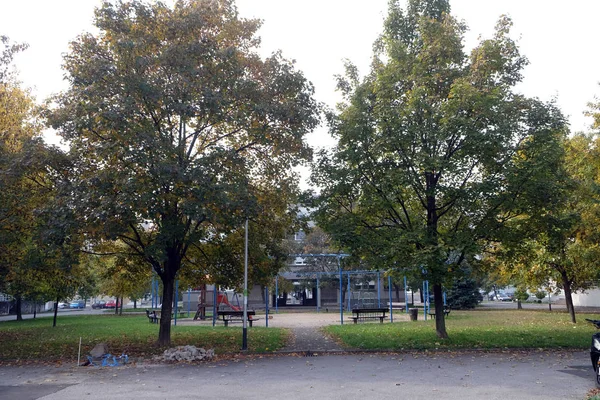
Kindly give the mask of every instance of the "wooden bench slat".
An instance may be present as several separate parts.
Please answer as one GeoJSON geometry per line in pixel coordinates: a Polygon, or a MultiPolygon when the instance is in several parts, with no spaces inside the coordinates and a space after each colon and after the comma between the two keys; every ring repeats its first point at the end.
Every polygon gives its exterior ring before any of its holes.
{"type": "Polygon", "coordinates": [[[352,310],[353,315],[352,319],[355,324],[360,320],[375,319],[379,319],[381,324],[383,323],[383,319],[387,318],[386,314],[389,310],[386,308],[358,308],[352,310]]]}
{"type": "MultiPolygon", "coordinates": [[[[243,311],[239,311],[229,310],[221,311],[217,310],[217,317],[221,316],[226,328],[230,322],[237,322],[238,320],[243,323],[243,311]]],[[[252,327],[252,322],[258,320],[258,318],[252,318],[256,314],[254,310],[247,310],[247,316],[250,327],[252,327]]]]}

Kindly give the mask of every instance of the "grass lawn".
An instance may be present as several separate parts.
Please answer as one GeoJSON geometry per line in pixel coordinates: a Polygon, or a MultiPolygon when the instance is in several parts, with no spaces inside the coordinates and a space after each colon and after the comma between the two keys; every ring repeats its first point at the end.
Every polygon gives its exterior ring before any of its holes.
{"type": "MultiPolygon", "coordinates": [[[[110,353],[117,355],[124,353],[131,357],[148,357],[152,355],[161,354],[164,349],[155,346],[159,328],[157,324],[150,324],[146,315],[80,315],[78,316],[59,316],[56,327],[52,328],[52,318],[28,319],[20,322],[12,321],[0,322],[0,361],[31,360],[76,360],[80,336],[82,340],[82,355],[87,354],[97,343],[107,343],[110,353]]],[[[239,352],[242,344],[242,327],[180,326],[171,326],[172,346],[181,345],[193,345],[215,350],[217,354],[239,352]]],[[[288,331],[275,328],[253,327],[248,330],[248,351],[257,353],[268,352],[281,348],[288,336],[288,331]]]]}
{"type": "Polygon", "coordinates": [[[349,347],[368,350],[452,349],[528,349],[551,348],[586,349],[590,347],[592,333],[596,331],[593,326],[585,322],[584,318],[598,318],[597,315],[577,314],[578,324],[570,323],[568,314],[561,312],[529,311],[524,310],[464,311],[453,311],[446,320],[446,326],[450,339],[440,340],[435,333],[434,320],[405,322],[389,324],[369,323],[325,327],[326,331],[349,347]]]}

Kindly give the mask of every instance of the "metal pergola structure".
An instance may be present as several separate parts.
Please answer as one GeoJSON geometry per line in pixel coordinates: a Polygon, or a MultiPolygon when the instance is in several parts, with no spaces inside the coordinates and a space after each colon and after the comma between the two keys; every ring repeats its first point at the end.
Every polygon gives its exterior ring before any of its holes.
{"type": "MultiPolygon", "coordinates": [[[[378,307],[381,307],[381,281],[380,276],[382,271],[376,270],[343,271],[341,267],[341,259],[349,256],[349,254],[341,253],[334,254],[326,253],[324,254],[290,254],[289,257],[311,258],[326,257],[333,257],[337,259],[338,267],[338,272],[300,272],[294,273],[298,276],[316,276],[317,283],[317,287],[320,287],[320,279],[322,275],[339,275],[339,296],[340,318],[340,324],[343,325],[343,314],[344,310],[343,291],[343,275],[347,275],[347,292],[348,294],[347,309],[351,310],[350,287],[350,275],[363,275],[377,273],[377,297],[378,307]]],[[[390,321],[393,322],[393,313],[391,289],[392,287],[391,276],[388,276],[388,297],[389,303],[390,321]]],[[[406,308],[408,314],[408,297],[406,291],[406,276],[404,279],[404,285],[406,308]]],[[[279,295],[278,286],[279,273],[276,278],[276,299],[279,295]]],[[[320,312],[320,302],[317,298],[317,312],[320,312]]],[[[278,304],[276,301],[275,305],[277,314],[278,311],[278,304]]]]}
{"type": "MultiPolygon", "coordinates": [[[[342,270],[341,265],[342,258],[349,257],[349,254],[341,253],[330,254],[325,252],[324,254],[290,254],[289,257],[313,258],[322,257],[332,257],[337,259],[338,268],[338,272],[294,272],[298,276],[316,276],[317,287],[320,287],[320,280],[323,275],[338,275],[339,279],[339,294],[340,324],[343,325],[343,314],[344,310],[343,289],[344,275],[346,275],[347,281],[347,309],[351,311],[351,275],[360,275],[377,274],[377,299],[378,307],[381,307],[381,273],[384,271],[376,270],[369,270],[347,271],[342,270]]],[[[158,307],[159,303],[159,282],[153,275],[152,282],[152,308],[158,307]]],[[[388,276],[388,298],[390,317],[390,321],[393,322],[392,291],[392,287],[391,276],[388,276]]],[[[265,288],[266,318],[266,327],[268,327],[269,301],[269,293],[268,288],[265,288]]],[[[216,308],[217,286],[215,285],[213,304],[213,327],[216,322],[216,308]]],[[[405,312],[408,313],[408,306],[407,283],[406,276],[404,278],[405,304],[406,302],[405,312]]],[[[275,293],[277,299],[279,294],[278,282],[281,274],[277,274],[275,282],[275,293]]],[[[175,292],[175,304],[177,304],[177,293],[178,281],[176,281],[175,292]]],[[[190,312],[189,307],[190,302],[189,297],[190,290],[188,288],[188,313],[190,312]]],[[[320,312],[320,302],[317,298],[317,312],[320,312]]],[[[424,281],[424,290],[428,295],[428,287],[424,281]]],[[[278,313],[278,303],[276,300],[275,305],[275,312],[278,313]]],[[[428,311],[425,306],[424,312],[426,320],[428,311]]],[[[177,312],[175,312],[175,326],[177,323],[177,312]]]]}

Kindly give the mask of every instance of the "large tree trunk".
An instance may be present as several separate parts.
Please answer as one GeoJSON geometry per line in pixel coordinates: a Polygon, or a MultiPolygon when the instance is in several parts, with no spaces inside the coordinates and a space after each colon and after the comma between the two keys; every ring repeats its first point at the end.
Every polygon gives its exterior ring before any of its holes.
{"type": "Polygon", "coordinates": [[[16,295],[15,298],[15,303],[16,319],[17,321],[21,321],[23,320],[22,313],[22,296],[20,295],[16,295]]]}
{"type": "Polygon", "coordinates": [[[158,345],[161,346],[170,346],[171,319],[173,298],[174,294],[174,283],[175,279],[168,274],[164,274],[160,277],[163,283],[163,294],[161,312],[158,345]]]}
{"type": "Polygon", "coordinates": [[[569,279],[565,270],[561,270],[561,274],[563,289],[565,293],[565,298],[568,312],[569,312],[572,323],[576,323],[576,319],[572,296],[571,283],[569,279]]]}
{"type": "Polygon", "coordinates": [[[158,274],[163,284],[163,291],[160,322],[159,325],[159,335],[157,344],[160,346],[169,346],[171,342],[170,334],[171,330],[171,323],[173,308],[174,294],[174,290],[176,275],[181,266],[182,257],[181,257],[177,246],[168,248],[166,252],[167,256],[167,260],[163,263],[162,268],[158,267],[155,267],[155,270],[158,274]]]}
{"type": "MultiPolygon", "coordinates": [[[[437,207],[435,193],[437,183],[437,179],[434,172],[426,172],[426,184],[427,194],[426,198],[427,216],[427,237],[428,245],[434,248],[438,245],[438,235],[437,228],[438,222],[437,207]]],[[[446,330],[445,323],[444,308],[442,287],[441,283],[433,283],[436,320],[436,333],[439,338],[443,339],[447,339],[448,335],[446,330]]]]}
{"type": "Polygon", "coordinates": [[[444,306],[443,299],[442,284],[434,284],[433,287],[434,297],[435,311],[436,319],[435,317],[436,327],[436,332],[438,337],[443,339],[447,339],[448,335],[446,330],[445,323],[444,306]]]}

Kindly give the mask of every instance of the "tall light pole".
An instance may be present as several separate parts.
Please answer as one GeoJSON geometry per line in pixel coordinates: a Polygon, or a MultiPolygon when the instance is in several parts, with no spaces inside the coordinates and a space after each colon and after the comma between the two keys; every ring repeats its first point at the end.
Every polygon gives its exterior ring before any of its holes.
{"type": "Polygon", "coordinates": [[[247,315],[248,293],[248,217],[245,222],[245,248],[244,271],[244,281],[243,304],[243,330],[242,347],[242,351],[247,351],[247,315]]]}

